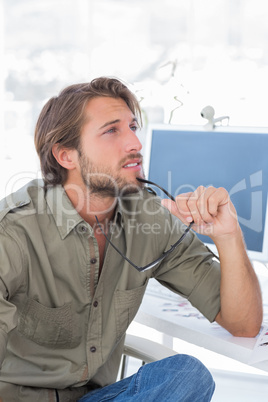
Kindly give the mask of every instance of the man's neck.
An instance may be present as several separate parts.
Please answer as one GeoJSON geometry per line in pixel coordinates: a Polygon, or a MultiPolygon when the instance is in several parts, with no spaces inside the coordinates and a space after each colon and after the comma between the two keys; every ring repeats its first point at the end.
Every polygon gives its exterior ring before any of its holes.
{"type": "Polygon", "coordinates": [[[93,227],[96,225],[96,220],[95,216],[97,216],[100,223],[106,223],[111,221],[114,216],[115,210],[117,203],[117,199],[114,197],[102,197],[98,195],[94,194],[90,194],[89,190],[79,188],[78,192],[72,188],[68,186],[64,186],[66,193],[68,196],[74,207],[82,218],[93,227]]]}

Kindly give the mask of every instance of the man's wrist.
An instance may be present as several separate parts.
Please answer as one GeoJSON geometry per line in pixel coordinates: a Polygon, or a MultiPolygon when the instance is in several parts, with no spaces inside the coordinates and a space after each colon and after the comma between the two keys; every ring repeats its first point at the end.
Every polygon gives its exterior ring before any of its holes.
{"type": "Polygon", "coordinates": [[[226,234],[214,237],[212,240],[213,240],[217,248],[219,253],[222,251],[226,252],[226,248],[228,252],[229,251],[234,250],[232,251],[238,250],[245,249],[245,244],[243,235],[240,227],[238,226],[236,231],[231,233],[226,234]]]}

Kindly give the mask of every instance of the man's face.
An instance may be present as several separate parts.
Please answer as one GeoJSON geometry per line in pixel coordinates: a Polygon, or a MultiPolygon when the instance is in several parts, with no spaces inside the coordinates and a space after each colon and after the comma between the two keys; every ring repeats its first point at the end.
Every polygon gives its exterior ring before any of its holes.
{"type": "Polygon", "coordinates": [[[137,192],[141,185],[136,179],[136,177],[144,177],[142,165],[142,157],[140,153],[142,146],[136,134],[136,132],[139,128],[135,117],[126,104],[121,98],[98,97],[90,100],[85,110],[86,118],[86,122],[82,128],[79,155],[80,172],[84,183],[91,193],[98,194],[102,196],[117,196],[137,192]]]}

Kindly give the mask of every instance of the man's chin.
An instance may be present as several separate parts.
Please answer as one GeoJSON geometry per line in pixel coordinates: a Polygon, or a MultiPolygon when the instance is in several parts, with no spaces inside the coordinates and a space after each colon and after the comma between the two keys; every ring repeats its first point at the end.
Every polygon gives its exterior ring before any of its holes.
{"type": "Polygon", "coordinates": [[[127,195],[134,194],[140,192],[141,188],[141,185],[140,187],[139,182],[136,183],[138,184],[131,183],[127,185],[126,185],[122,188],[120,192],[120,196],[123,197],[127,195]]]}
{"type": "Polygon", "coordinates": [[[106,183],[106,185],[94,185],[88,186],[89,189],[92,195],[94,194],[99,196],[102,197],[123,197],[132,194],[139,193],[142,187],[140,182],[136,181],[138,182],[130,183],[117,183],[117,186],[114,185],[114,183],[106,183]]]}

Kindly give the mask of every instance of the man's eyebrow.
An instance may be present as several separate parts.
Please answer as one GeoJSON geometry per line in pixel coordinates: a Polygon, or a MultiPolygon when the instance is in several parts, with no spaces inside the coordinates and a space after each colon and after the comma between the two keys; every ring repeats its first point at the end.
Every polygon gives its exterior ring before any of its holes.
{"type": "MultiPolygon", "coordinates": [[[[112,124],[115,124],[120,122],[120,119],[116,119],[116,120],[106,122],[105,124],[100,127],[100,129],[102,129],[112,124]]],[[[138,121],[136,117],[134,117],[131,122],[131,123],[136,122],[138,121]]]]}
{"type": "Polygon", "coordinates": [[[116,123],[120,122],[120,119],[116,119],[116,120],[106,122],[105,124],[100,127],[100,129],[104,128],[112,124],[116,124],[116,123]]]}

